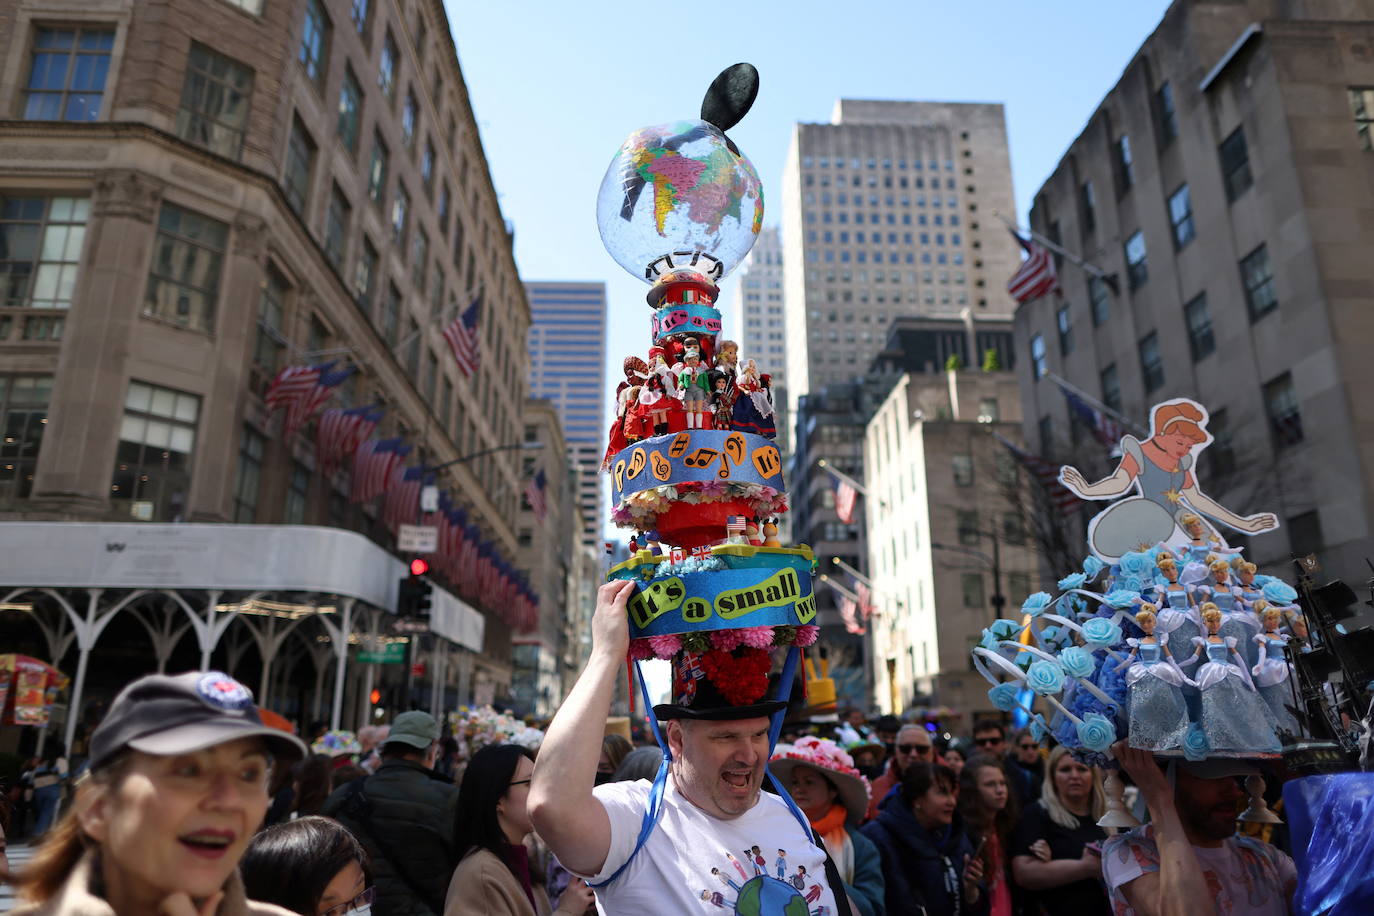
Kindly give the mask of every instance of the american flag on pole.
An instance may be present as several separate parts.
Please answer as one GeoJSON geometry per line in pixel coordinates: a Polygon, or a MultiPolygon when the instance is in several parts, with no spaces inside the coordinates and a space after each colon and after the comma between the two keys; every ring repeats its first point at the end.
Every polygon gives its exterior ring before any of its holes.
{"type": "Polygon", "coordinates": [[[322,473],[327,477],[333,476],[344,456],[354,453],[360,444],[370,436],[383,416],[384,409],[374,404],[350,409],[334,408],[323,413],[317,426],[317,457],[322,473]]]}
{"type": "Polygon", "coordinates": [[[469,307],[454,319],[442,332],[460,369],[466,377],[471,377],[480,365],[480,340],[479,323],[481,299],[480,293],[472,302],[469,307]]]}
{"type": "Polygon", "coordinates": [[[831,481],[834,492],[835,509],[840,522],[847,525],[853,524],[858,495],[858,491],[852,481],[830,470],[831,481]]]}
{"type": "Polygon", "coordinates": [[[270,413],[279,407],[288,407],[301,397],[307,395],[314,390],[322,374],[329,371],[336,364],[332,362],[310,366],[292,366],[284,368],[276,375],[270,384],[264,399],[265,406],[270,413]]]}
{"type": "Polygon", "coordinates": [[[1009,293],[1018,303],[1022,304],[1045,295],[1058,287],[1054,261],[1049,251],[1044,247],[1034,242],[1025,240],[1019,233],[1012,231],[1014,237],[1028,256],[1008,283],[1007,288],[1009,293]]]}
{"type": "Polygon", "coordinates": [[[547,513],[547,495],[546,486],[547,482],[544,470],[541,468],[526,486],[524,493],[538,523],[543,523],[547,513]]]}
{"type": "Polygon", "coordinates": [[[1040,484],[1044,489],[1050,501],[1063,516],[1070,516],[1082,502],[1079,497],[1066,487],[1059,479],[1060,466],[1026,452],[999,434],[994,433],[995,437],[1040,484]]]}
{"type": "Polygon", "coordinates": [[[1109,448],[1118,447],[1122,438],[1127,434],[1128,430],[1107,412],[1094,406],[1076,393],[1061,385],[1061,389],[1071,413],[1086,425],[1098,441],[1109,448]]]}
{"type": "Polygon", "coordinates": [[[403,524],[413,524],[417,513],[421,489],[425,484],[433,481],[434,475],[425,473],[425,469],[421,466],[404,469],[397,468],[393,473],[391,486],[387,489],[383,506],[383,522],[394,532],[403,524]]]}
{"type": "Polygon", "coordinates": [[[284,437],[289,438],[302,426],[310,420],[331,395],[336,387],[346,381],[356,370],[353,366],[348,366],[336,371],[325,371],[320,374],[313,389],[297,397],[288,405],[284,427],[284,437]]]}
{"type": "Polygon", "coordinates": [[[382,440],[369,440],[361,444],[355,453],[352,480],[351,501],[356,503],[369,501],[385,491],[392,482],[392,477],[411,450],[411,446],[404,445],[400,437],[382,440]]]}
{"type": "Polygon", "coordinates": [[[747,521],[745,516],[739,515],[727,516],[726,525],[727,536],[731,537],[743,534],[747,526],[747,521]]]}
{"type": "Polygon", "coordinates": [[[866,620],[872,616],[875,610],[872,600],[872,593],[870,587],[864,582],[856,578],[854,581],[854,591],[856,596],[858,608],[862,616],[862,618],[866,620]]]}
{"type": "Polygon", "coordinates": [[[858,635],[864,633],[865,629],[858,619],[856,611],[857,603],[853,598],[840,594],[838,598],[838,609],[847,632],[858,635]]]}

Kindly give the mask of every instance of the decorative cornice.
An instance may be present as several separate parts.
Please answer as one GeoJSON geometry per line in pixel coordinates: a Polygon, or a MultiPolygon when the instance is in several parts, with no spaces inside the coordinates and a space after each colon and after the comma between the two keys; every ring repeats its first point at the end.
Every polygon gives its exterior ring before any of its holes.
{"type": "Polygon", "coordinates": [[[95,180],[92,204],[93,213],[98,216],[128,217],[147,223],[152,223],[158,206],[161,200],[164,184],[141,173],[130,170],[108,170],[98,173],[95,180]]]}

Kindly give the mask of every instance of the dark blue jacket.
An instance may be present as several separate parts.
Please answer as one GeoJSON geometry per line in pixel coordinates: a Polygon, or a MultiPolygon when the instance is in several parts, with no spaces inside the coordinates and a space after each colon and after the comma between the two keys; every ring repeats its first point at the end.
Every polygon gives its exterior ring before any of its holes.
{"type": "Polygon", "coordinates": [[[908,805],[903,802],[899,794],[892,794],[881,804],[877,818],[860,829],[878,848],[886,883],[885,894],[887,916],[979,916],[987,911],[986,893],[980,893],[978,902],[971,905],[965,901],[962,880],[965,856],[972,856],[973,849],[956,812],[954,823],[941,838],[934,837],[922,827],[908,805]]]}

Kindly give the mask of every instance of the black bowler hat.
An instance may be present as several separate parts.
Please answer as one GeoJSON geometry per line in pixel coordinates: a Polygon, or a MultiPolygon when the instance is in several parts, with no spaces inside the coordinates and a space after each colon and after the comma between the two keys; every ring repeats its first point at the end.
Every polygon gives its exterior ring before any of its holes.
{"type": "Polygon", "coordinates": [[[766,649],[740,647],[733,650],[711,649],[706,652],[680,651],[672,659],[673,680],[672,703],[655,705],[654,712],[658,720],[687,719],[710,721],[727,721],[770,716],[787,706],[787,700],[766,700],[775,680],[769,677],[772,657],[766,649]]]}
{"type": "Polygon", "coordinates": [[[244,737],[262,737],[275,758],[291,761],[304,757],[308,750],[297,737],[262,723],[249,688],[219,671],[195,671],[173,676],[151,674],[128,685],[117,695],[103,721],[96,728],[90,739],[90,769],[97,770],[126,748],[161,756],[190,753],[244,737]]]}

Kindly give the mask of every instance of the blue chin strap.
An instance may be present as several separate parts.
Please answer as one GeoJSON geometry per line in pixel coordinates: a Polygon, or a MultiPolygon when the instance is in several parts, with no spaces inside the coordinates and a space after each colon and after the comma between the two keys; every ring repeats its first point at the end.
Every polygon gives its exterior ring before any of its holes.
{"type": "MultiPolygon", "coordinates": [[[[645,710],[649,713],[650,730],[662,751],[662,761],[652,784],[646,809],[634,849],[624,863],[604,881],[588,885],[594,889],[604,888],[612,883],[623,873],[638,854],[654,830],[662,814],[663,804],[672,756],[668,743],[662,734],[648,694],[640,663],[636,660],[635,669],[645,710]]],[[[790,696],[791,688],[801,656],[801,649],[793,645],[788,652],[774,699],[786,702],[790,696]]],[[[766,767],[768,777],[774,789],[801,825],[806,836],[815,841],[809,822],[773,773],[770,767],[766,767]]],[[[768,752],[770,759],[777,743],[786,713],[785,707],[772,714],[770,723],[768,752]]]]}

